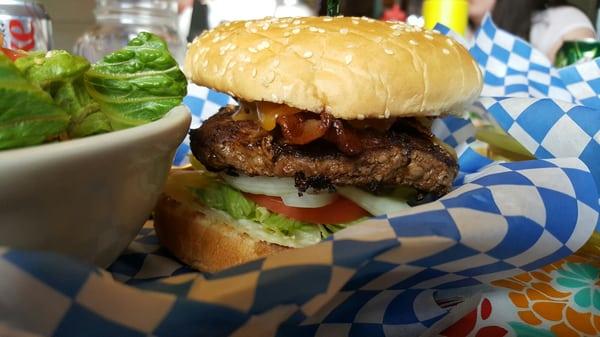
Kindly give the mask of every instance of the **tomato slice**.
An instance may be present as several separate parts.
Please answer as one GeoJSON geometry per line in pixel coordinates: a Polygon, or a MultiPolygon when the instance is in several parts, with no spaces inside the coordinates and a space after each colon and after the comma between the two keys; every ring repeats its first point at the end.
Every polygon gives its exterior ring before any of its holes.
{"type": "Polygon", "coordinates": [[[11,49],[3,48],[4,47],[0,48],[2,52],[3,53],[13,61],[14,61],[19,58],[25,56],[26,54],[25,52],[17,51],[11,49]]]}
{"type": "Polygon", "coordinates": [[[245,196],[259,205],[266,208],[271,211],[296,220],[317,224],[339,224],[351,222],[360,218],[370,216],[370,214],[352,201],[341,196],[331,203],[325,206],[318,208],[304,208],[292,207],[285,205],[280,197],[244,193],[245,196]]]}

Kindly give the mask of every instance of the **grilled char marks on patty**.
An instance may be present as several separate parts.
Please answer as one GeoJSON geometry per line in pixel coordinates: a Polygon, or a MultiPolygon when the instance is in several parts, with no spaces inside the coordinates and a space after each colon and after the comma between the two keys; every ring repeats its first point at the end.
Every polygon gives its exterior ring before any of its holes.
{"type": "Polygon", "coordinates": [[[322,189],[331,188],[335,185],[352,185],[374,190],[384,186],[403,185],[410,186],[419,190],[440,195],[448,192],[457,173],[458,167],[454,158],[441,146],[434,143],[428,130],[422,128],[413,118],[399,119],[389,131],[383,133],[370,129],[358,130],[364,151],[355,156],[344,155],[333,145],[323,140],[318,140],[306,145],[297,146],[286,144],[277,128],[273,131],[264,130],[258,122],[253,120],[235,121],[231,118],[237,107],[229,106],[223,108],[216,114],[203,123],[201,127],[190,132],[192,152],[210,171],[238,172],[250,176],[294,177],[299,190],[303,191],[310,187],[322,189]]]}

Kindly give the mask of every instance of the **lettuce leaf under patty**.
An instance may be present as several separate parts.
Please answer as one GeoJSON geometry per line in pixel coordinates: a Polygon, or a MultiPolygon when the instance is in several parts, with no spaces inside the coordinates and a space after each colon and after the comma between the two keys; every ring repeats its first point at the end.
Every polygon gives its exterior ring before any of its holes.
{"type": "Polygon", "coordinates": [[[298,248],[318,243],[338,230],[343,229],[345,225],[312,224],[288,218],[272,212],[248,199],[239,191],[224,183],[216,180],[205,186],[194,190],[195,195],[204,205],[224,212],[236,220],[239,226],[252,237],[272,243],[298,248]]]}

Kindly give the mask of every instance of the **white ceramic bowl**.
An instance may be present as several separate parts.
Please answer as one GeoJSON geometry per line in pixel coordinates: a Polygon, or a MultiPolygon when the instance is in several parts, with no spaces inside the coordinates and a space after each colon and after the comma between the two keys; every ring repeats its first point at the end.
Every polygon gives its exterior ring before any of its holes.
{"type": "Polygon", "coordinates": [[[0,152],[0,246],[23,249],[52,251],[69,255],[105,267],[115,260],[137,234],[152,210],[165,182],[175,151],[187,133],[191,119],[189,111],[183,106],[175,108],[160,120],[133,128],[80,139],[0,152]]]}

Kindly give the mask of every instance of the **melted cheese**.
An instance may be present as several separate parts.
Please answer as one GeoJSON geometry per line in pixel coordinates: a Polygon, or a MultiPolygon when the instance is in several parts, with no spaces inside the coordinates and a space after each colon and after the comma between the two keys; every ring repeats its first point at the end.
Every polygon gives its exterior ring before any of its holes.
{"type": "Polygon", "coordinates": [[[256,102],[256,109],[259,121],[264,129],[269,131],[274,129],[276,125],[276,120],[279,115],[279,111],[282,106],[278,104],[267,102],[256,102]]]}
{"type": "Polygon", "coordinates": [[[294,114],[300,112],[301,110],[296,108],[290,107],[286,105],[268,102],[246,102],[242,101],[240,104],[240,108],[232,117],[235,121],[248,120],[258,120],[263,128],[264,129],[270,131],[276,127],[276,122],[278,117],[281,116],[294,114]]]}
{"type": "Polygon", "coordinates": [[[232,119],[235,121],[256,120],[258,120],[255,106],[248,104],[244,104],[240,103],[240,105],[237,111],[232,115],[232,119]]]}

